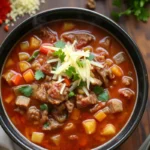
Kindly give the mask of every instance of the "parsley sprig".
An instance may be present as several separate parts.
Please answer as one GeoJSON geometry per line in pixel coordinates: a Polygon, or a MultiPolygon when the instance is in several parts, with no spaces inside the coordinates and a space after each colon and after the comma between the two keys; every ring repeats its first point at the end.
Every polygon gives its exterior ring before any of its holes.
{"type": "Polygon", "coordinates": [[[46,76],[45,75],[41,70],[37,70],[35,73],[35,79],[38,80],[42,79],[46,76]]]}
{"type": "Polygon", "coordinates": [[[150,1],[150,0],[127,0],[125,4],[127,5],[125,6],[127,6],[125,10],[123,10],[123,4],[124,0],[113,0],[113,5],[117,7],[118,7],[118,12],[114,11],[112,13],[112,17],[116,20],[118,20],[120,17],[125,15],[128,16],[132,14],[133,15],[138,19],[136,20],[144,21],[144,22],[148,21],[148,19],[150,16],[150,12],[146,7],[145,9],[146,3],[147,5],[150,1]]]}
{"type": "Polygon", "coordinates": [[[31,86],[23,86],[19,88],[19,92],[25,96],[30,97],[32,94],[33,90],[31,86]]]}
{"type": "Polygon", "coordinates": [[[65,57],[65,53],[61,50],[63,49],[59,49],[59,50],[54,52],[53,55],[53,56],[57,56],[61,61],[62,62],[64,62],[65,57]]]}

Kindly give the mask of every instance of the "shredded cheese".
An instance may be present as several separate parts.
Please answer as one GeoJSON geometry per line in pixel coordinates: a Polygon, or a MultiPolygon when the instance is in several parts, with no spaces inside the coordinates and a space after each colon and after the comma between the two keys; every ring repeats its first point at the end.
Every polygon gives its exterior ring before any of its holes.
{"type": "Polygon", "coordinates": [[[64,83],[61,88],[60,93],[61,94],[63,94],[64,90],[65,90],[66,84],[64,83]]]}
{"type": "Polygon", "coordinates": [[[91,64],[100,68],[103,68],[104,67],[101,63],[97,62],[91,61],[91,64]]]}
{"type": "Polygon", "coordinates": [[[52,59],[47,61],[47,63],[52,63],[60,61],[59,60],[57,57],[56,59],[52,59]]]}
{"type": "Polygon", "coordinates": [[[83,90],[88,97],[89,95],[89,93],[85,86],[81,88],[83,89],[83,90]]]}

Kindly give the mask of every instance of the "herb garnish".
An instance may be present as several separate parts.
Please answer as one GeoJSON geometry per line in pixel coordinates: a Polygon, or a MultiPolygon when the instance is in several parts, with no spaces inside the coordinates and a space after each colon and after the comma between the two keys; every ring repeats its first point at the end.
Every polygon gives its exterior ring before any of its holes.
{"type": "Polygon", "coordinates": [[[68,96],[71,97],[75,96],[75,93],[71,91],[68,96]]]}
{"type": "Polygon", "coordinates": [[[25,96],[30,97],[33,91],[32,87],[30,86],[24,86],[19,88],[19,92],[25,96]]]}
{"type": "Polygon", "coordinates": [[[58,41],[54,44],[55,47],[63,49],[65,46],[66,45],[65,42],[64,42],[60,40],[58,41]]]}
{"type": "Polygon", "coordinates": [[[43,110],[48,110],[48,105],[47,104],[44,104],[40,105],[40,110],[45,111],[43,110]]]}
{"type": "Polygon", "coordinates": [[[53,56],[57,56],[61,61],[62,62],[64,62],[65,57],[65,53],[61,50],[63,49],[59,49],[59,50],[54,52],[53,55],[53,56]]]}
{"type": "Polygon", "coordinates": [[[39,80],[45,77],[44,73],[40,70],[37,70],[35,73],[35,79],[38,80],[39,80]]]}
{"type": "Polygon", "coordinates": [[[39,52],[39,50],[35,50],[37,51],[34,51],[32,55],[27,61],[29,62],[36,58],[38,56],[39,52]]]}

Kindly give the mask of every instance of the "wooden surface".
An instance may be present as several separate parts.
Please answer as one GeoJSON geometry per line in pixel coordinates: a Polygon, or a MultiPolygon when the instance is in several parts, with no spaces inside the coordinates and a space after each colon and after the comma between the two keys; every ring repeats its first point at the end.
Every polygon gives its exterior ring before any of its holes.
{"type": "MultiPolygon", "coordinates": [[[[150,26],[150,20],[146,23],[144,23],[136,21],[134,17],[123,17],[118,23],[124,30],[128,32],[128,33],[133,39],[137,44],[144,58],[147,67],[148,73],[149,76],[150,74],[150,26]]],[[[137,150],[144,141],[149,134],[150,132],[150,96],[149,94],[148,101],[145,112],[140,123],[134,132],[126,142],[117,149],[119,150],[137,150]]],[[[40,11],[53,8],[60,7],[80,7],[85,8],[86,2],[86,0],[46,0],[46,4],[42,4],[40,8],[40,11]]],[[[111,2],[111,0],[97,0],[96,11],[110,17],[110,13],[113,8],[111,2]]],[[[0,44],[5,38],[8,34],[3,30],[3,26],[1,27],[0,28],[0,44]]],[[[25,17],[18,19],[18,20],[15,24],[15,26],[19,24],[21,22],[26,18],[29,16],[25,16],[25,17]]],[[[11,26],[10,31],[14,28],[12,27],[11,26]]],[[[149,92],[150,94],[150,90],[149,88],[149,92]]],[[[150,78],[149,81],[150,83],[150,78]]]]}

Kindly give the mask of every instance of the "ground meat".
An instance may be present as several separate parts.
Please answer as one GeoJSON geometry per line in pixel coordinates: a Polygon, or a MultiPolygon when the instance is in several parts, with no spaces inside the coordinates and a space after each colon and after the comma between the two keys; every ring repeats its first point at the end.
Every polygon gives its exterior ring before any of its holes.
{"type": "Polygon", "coordinates": [[[128,88],[123,88],[119,90],[120,95],[121,95],[127,99],[131,99],[135,93],[133,93],[135,92],[128,88]]]}
{"type": "Polygon", "coordinates": [[[65,100],[69,99],[68,98],[68,93],[69,91],[67,87],[66,86],[62,94],[60,94],[60,91],[63,85],[63,83],[59,83],[53,82],[50,84],[49,90],[47,91],[48,95],[48,101],[52,104],[59,104],[65,100]]]}
{"type": "Polygon", "coordinates": [[[39,30],[39,36],[45,39],[47,40],[45,41],[52,43],[56,42],[57,38],[55,37],[57,37],[57,33],[51,30],[50,28],[46,27],[39,30]]]}
{"type": "Polygon", "coordinates": [[[27,113],[28,119],[32,121],[33,122],[35,123],[33,124],[38,124],[40,120],[41,116],[40,110],[35,107],[37,106],[32,106],[28,109],[27,113]]]}
{"type": "Polygon", "coordinates": [[[95,0],[87,0],[87,8],[91,9],[95,9],[96,8],[96,4],[95,0]]]}
{"type": "Polygon", "coordinates": [[[74,32],[68,32],[70,33],[66,33],[62,35],[62,37],[65,41],[69,41],[69,42],[73,43],[74,40],[78,40],[77,41],[76,47],[80,49],[81,48],[85,46],[86,46],[96,38],[92,35],[88,33],[80,33],[76,32],[78,33],[74,32]]]}
{"type": "Polygon", "coordinates": [[[113,99],[109,100],[107,104],[110,110],[110,113],[115,113],[124,111],[123,110],[123,106],[122,101],[121,101],[117,99],[113,99]]]}
{"type": "Polygon", "coordinates": [[[47,102],[47,95],[46,90],[44,84],[43,84],[39,85],[39,86],[36,92],[35,93],[35,98],[39,100],[39,101],[46,102],[47,102]]]}
{"type": "Polygon", "coordinates": [[[76,104],[78,108],[86,107],[87,106],[96,104],[98,102],[97,97],[95,94],[96,93],[91,92],[89,96],[87,96],[79,94],[76,96],[76,104]]]}
{"type": "Polygon", "coordinates": [[[68,138],[68,139],[73,140],[78,140],[79,137],[76,135],[70,135],[68,138]]]}
{"type": "Polygon", "coordinates": [[[51,64],[47,63],[44,63],[41,67],[41,69],[45,74],[50,75],[51,75],[51,71],[52,69],[51,64]]]}
{"type": "Polygon", "coordinates": [[[69,113],[72,113],[74,107],[74,103],[68,100],[68,101],[65,102],[66,107],[69,113]]]}
{"type": "Polygon", "coordinates": [[[32,64],[31,63],[31,68],[36,71],[37,70],[39,70],[41,66],[41,65],[38,60],[34,60],[32,64]]]}
{"type": "Polygon", "coordinates": [[[57,129],[61,127],[62,127],[63,124],[58,122],[52,118],[50,119],[49,119],[47,123],[44,125],[42,129],[46,131],[49,131],[57,129]]]}
{"type": "Polygon", "coordinates": [[[98,102],[98,104],[95,104],[90,110],[91,113],[95,113],[96,112],[105,106],[107,104],[104,102],[98,102]]]}
{"type": "Polygon", "coordinates": [[[127,76],[123,76],[122,81],[122,83],[126,86],[130,86],[133,80],[132,78],[127,76]]]}
{"type": "Polygon", "coordinates": [[[41,112],[41,117],[40,122],[43,124],[48,121],[48,112],[49,111],[45,110],[41,112]]]}

